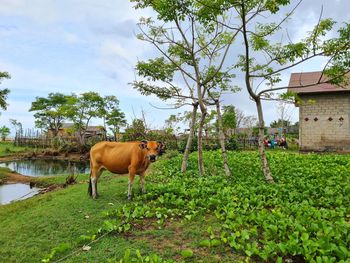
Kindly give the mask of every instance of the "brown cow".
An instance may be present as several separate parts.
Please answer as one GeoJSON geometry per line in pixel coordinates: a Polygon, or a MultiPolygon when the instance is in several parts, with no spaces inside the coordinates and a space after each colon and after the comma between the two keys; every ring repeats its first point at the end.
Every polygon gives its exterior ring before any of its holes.
{"type": "Polygon", "coordinates": [[[156,161],[158,155],[164,154],[164,149],[165,147],[163,143],[154,141],[142,141],[140,142],[101,142],[94,145],[90,151],[90,179],[88,192],[94,199],[98,196],[97,191],[97,181],[104,169],[116,174],[129,174],[128,187],[128,199],[131,200],[131,188],[136,174],[140,175],[142,193],[145,193],[144,181],[145,173],[150,163],[156,161]]]}

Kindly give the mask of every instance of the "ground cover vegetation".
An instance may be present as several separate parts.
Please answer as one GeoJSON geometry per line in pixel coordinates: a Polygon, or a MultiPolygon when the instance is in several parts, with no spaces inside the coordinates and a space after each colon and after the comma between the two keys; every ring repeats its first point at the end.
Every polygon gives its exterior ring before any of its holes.
{"type": "Polygon", "coordinates": [[[190,155],[187,172],[183,175],[177,168],[181,166],[182,156],[174,152],[153,165],[147,181],[147,195],[142,195],[136,191],[133,202],[126,202],[126,178],[105,176],[101,183],[101,198],[96,201],[85,198],[86,184],[79,184],[29,200],[5,206],[0,211],[2,237],[10,236],[9,230],[15,232],[21,227],[21,236],[11,241],[6,238],[2,238],[2,258],[40,258],[47,262],[54,262],[60,258],[68,256],[65,262],[81,262],[85,260],[100,262],[101,258],[109,262],[142,262],[203,261],[216,262],[220,261],[285,262],[347,262],[350,257],[350,178],[348,174],[350,167],[350,159],[348,155],[334,155],[301,154],[281,151],[267,152],[272,171],[275,175],[275,184],[266,184],[261,169],[258,152],[229,152],[228,157],[229,164],[235,172],[235,176],[230,178],[225,176],[219,151],[204,151],[205,168],[208,173],[206,177],[199,176],[196,152],[190,155]],[[42,222],[38,222],[44,218],[46,223],[36,233],[41,245],[30,248],[29,236],[42,222]],[[27,222],[30,215],[30,226],[24,227],[20,221],[27,222]],[[89,215],[92,219],[93,223],[84,215],[89,215]],[[16,253],[12,247],[20,247],[16,253]],[[16,209],[15,213],[8,212],[16,209]],[[50,229],[54,225],[56,230],[50,229]]]}
{"type": "Polygon", "coordinates": [[[128,231],[136,224],[144,224],[145,219],[155,219],[160,226],[173,218],[182,218],[189,221],[213,215],[219,221],[212,225],[208,222],[205,226],[207,233],[198,244],[188,244],[188,256],[198,260],[200,256],[196,256],[196,248],[206,246],[209,252],[212,247],[220,246],[230,248],[230,253],[237,253],[249,260],[258,261],[292,261],[296,260],[311,262],[346,262],[350,257],[349,245],[350,239],[350,190],[348,173],[350,166],[349,155],[320,155],[312,154],[304,155],[283,152],[267,153],[275,176],[276,184],[266,184],[259,164],[259,154],[252,152],[229,153],[229,163],[235,172],[235,180],[225,177],[219,151],[205,152],[206,168],[211,176],[205,177],[198,177],[195,155],[191,155],[188,172],[183,175],[175,168],[181,165],[181,155],[160,163],[153,170],[150,180],[155,180],[146,196],[139,197],[137,201],[110,213],[111,218],[124,219],[122,224],[114,225],[113,220],[107,221],[107,230],[117,226],[116,231],[128,231]]]}

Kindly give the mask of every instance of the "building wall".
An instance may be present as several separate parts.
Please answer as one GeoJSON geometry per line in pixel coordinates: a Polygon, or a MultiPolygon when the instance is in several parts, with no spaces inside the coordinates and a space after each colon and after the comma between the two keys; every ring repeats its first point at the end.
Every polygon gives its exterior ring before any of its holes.
{"type": "Polygon", "coordinates": [[[344,92],[337,93],[300,94],[300,98],[305,102],[299,106],[299,121],[300,125],[299,132],[300,150],[305,151],[350,151],[350,124],[349,120],[350,116],[350,93],[344,92]],[[310,100],[314,101],[313,104],[310,100]]]}

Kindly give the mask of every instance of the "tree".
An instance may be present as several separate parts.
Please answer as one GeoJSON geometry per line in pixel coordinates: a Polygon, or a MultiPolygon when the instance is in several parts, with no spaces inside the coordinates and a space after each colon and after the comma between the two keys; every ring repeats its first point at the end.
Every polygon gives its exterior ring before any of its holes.
{"type": "Polygon", "coordinates": [[[5,141],[6,137],[10,134],[10,129],[8,127],[4,126],[3,126],[1,127],[0,128],[0,136],[2,139],[2,141],[5,141]]]}
{"type": "MultiPolygon", "coordinates": [[[[8,105],[6,101],[8,95],[10,91],[9,89],[0,89],[0,108],[4,110],[6,110],[8,105]]],[[[0,72],[0,83],[1,85],[1,81],[6,78],[7,79],[11,78],[8,72],[0,72]]]]}
{"type": "Polygon", "coordinates": [[[171,114],[168,119],[165,120],[165,128],[164,126],[165,131],[169,134],[174,134],[179,132],[180,127],[177,126],[180,121],[181,121],[180,114],[176,115],[175,114],[171,114]]]}
{"type": "Polygon", "coordinates": [[[15,128],[16,136],[22,133],[23,132],[22,123],[18,121],[15,119],[9,119],[10,122],[13,127],[15,128]]]}
{"type": "Polygon", "coordinates": [[[56,137],[58,134],[59,130],[62,126],[64,121],[66,118],[66,107],[68,102],[73,97],[65,95],[61,93],[50,93],[47,98],[43,97],[36,97],[36,100],[33,102],[29,111],[35,111],[36,113],[34,114],[36,127],[52,131],[53,136],[56,137]]]}
{"type": "MultiPolygon", "coordinates": [[[[99,117],[103,118],[104,128],[107,133],[107,129],[106,124],[113,127],[110,128],[114,136],[114,139],[117,140],[116,134],[118,133],[121,126],[125,126],[126,124],[125,117],[124,113],[121,112],[119,108],[119,101],[116,96],[110,95],[111,96],[107,96],[103,97],[103,104],[101,108],[100,109],[99,117]]],[[[106,138],[106,133],[105,136],[106,138]]]]}
{"type": "Polygon", "coordinates": [[[223,129],[224,133],[226,137],[228,136],[228,132],[229,130],[233,130],[237,127],[236,110],[234,106],[232,105],[228,105],[223,107],[222,121],[223,129]]]}
{"type": "Polygon", "coordinates": [[[277,107],[277,115],[279,116],[278,123],[279,127],[278,125],[276,128],[280,128],[282,131],[284,137],[285,139],[286,135],[285,133],[287,128],[290,127],[291,123],[290,120],[292,116],[292,113],[293,109],[290,102],[286,100],[280,100],[277,107]]]}
{"type": "MultiPolygon", "coordinates": [[[[227,153],[226,151],[225,142],[224,125],[229,125],[229,123],[224,123],[223,117],[221,114],[220,103],[218,98],[216,101],[215,99],[217,119],[218,127],[219,127],[218,138],[220,143],[223,160],[223,161],[225,172],[227,176],[231,176],[231,172],[228,163],[227,153]]],[[[228,118],[229,119],[230,115],[226,115],[226,122],[228,118]]]]}
{"type": "Polygon", "coordinates": [[[273,128],[282,128],[291,126],[291,122],[286,120],[279,119],[277,120],[273,120],[275,121],[271,122],[270,127],[273,128]]]}
{"type": "MultiPolygon", "coordinates": [[[[258,115],[259,127],[259,153],[265,178],[269,182],[274,182],[265,152],[263,141],[264,137],[264,117],[262,105],[263,100],[276,99],[274,92],[283,90],[289,87],[277,85],[281,82],[280,76],[282,72],[292,69],[316,58],[324,58],[328,60],[323,68],[321,76],[315,83],[307,84],[301,83],[292,88],[298,88],[316,85],[322,83],[329,83],[342,86],[348,83],[346,75],[350,70],[350,24],[346,23],[338,29],[337,37],[327,38],[326,34],[333,29],[335,22],[331,19],[320,19],[306,38],[294,43],[288,38],[283,38],[283,30],[282,26],[286,24],[300,3],[300,1],[281,19],[280,7],[290,5],[290,0],[257,0],[218,1],[214,2],[206,0],[202,0],[198,2],[216,14],[215,21],[219,20],[220,16],[233,18],[227,23],[222,24],[237,34],[237,39],[243,42],[243,52],[238,55],[238,61],[232,61],[233,67],[239,69],[244,74],[245,85],[250,97],[255,103],[258,115]],[[268,88],[261,88],[265,83],[268,88]],[[262,22],[263,17],[269,21],[262,22]],[[275,19],[276,22],[269,22],[275,19]]],[[[292,95],[287,93],[284,97],[292,95]]]]}
{"type": "Polygon", "coordinates": [[[79,96],[74,95],[70,96],[65,107],[66,117],[72,121],[73,121],[75,130],[77,133],[80,145],[82,148],[85,144],[85,134],[88,126],[92,118],[101,116],[101,112],[103,112],[104,104],[103,98],[96,92],[87,92],[83,93],[79,96]]]}
{"type": "Polygon", "coordinates": [[[237,127],[250,128],[251,128],[255,126],[256,126],[258,121],[256,116],[250,115],[246,116],[245,115],[241,122],[240,126],[237,127]]]}
{"type": "Polygon", "coordinates": [[[110,126],[110,130],[112,131],[114,138],[115,141],[117,141],[117,135],[120,131],[120,128],[126,126],[127,123],[125,118],[125,114],[122,112],[117,108],[113,109],[107,114],[106,119],[106,123],[110,126]]]}
{"type": "MultiPolygon", "coordinates": [[[[136,81],[132,85],[144,95],[154,94],[163,99],[177,99],[176,106],[178,107],[188,104],[193,105],[192,116],[196,117],[198,107],[201,112],[198,130],[198,166],[200,175],[204,175],[203,150],[203,130],[208,112],[207,109],[208,105],[215,105],[214,101],[208,96],[209,90],[221,95],[221,90],[231,90],[230,80],[235,76],[230,73],[231,68],[226,68],[224,64],[230,45],[237,33],[229,34],[223,26],[213,19],[217,15],[202,9],[202,5],[195,1],[187,0],[156,1],[146,0],[133,0],[136,4],[136,8],[152,8],[157,15],[157,19],[161,22],[161,26],[150,18],[141,18],[139,26],[142,33],[138,35],[138,39],[151,43],[160,52],[161,57],[138,63],[136,68],[138,75],[146,80],[136,81]],[[174,78],[184,81],[181,86],[175,84],[174,78]]],[[[191,141],[193,134],[193,126],[188,139],[188,145],[191,141]]],[[[185,157],[189,155],[185,152],[183,161],[187,164],[185,157]]],[[[192,127],[195,122],[191,122],[192,127]]]]}
{"type": "Polygon", "coordinates": [[[140,140],[144,140],[146,137],[146,128],[143,120],[141,119],[133,119],[132,124],[128,126],[125,130],[125,135],[123,136],[123,140],[130,141],[140,140]]]}

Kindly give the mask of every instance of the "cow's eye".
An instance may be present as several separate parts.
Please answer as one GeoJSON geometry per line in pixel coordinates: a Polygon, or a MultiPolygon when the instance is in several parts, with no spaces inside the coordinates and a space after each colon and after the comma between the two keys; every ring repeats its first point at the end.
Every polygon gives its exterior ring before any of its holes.
{"type": "Polygon", "coordinates": [[[147,147],[146,149],[149,151],[151,149],[147,147]]]}

